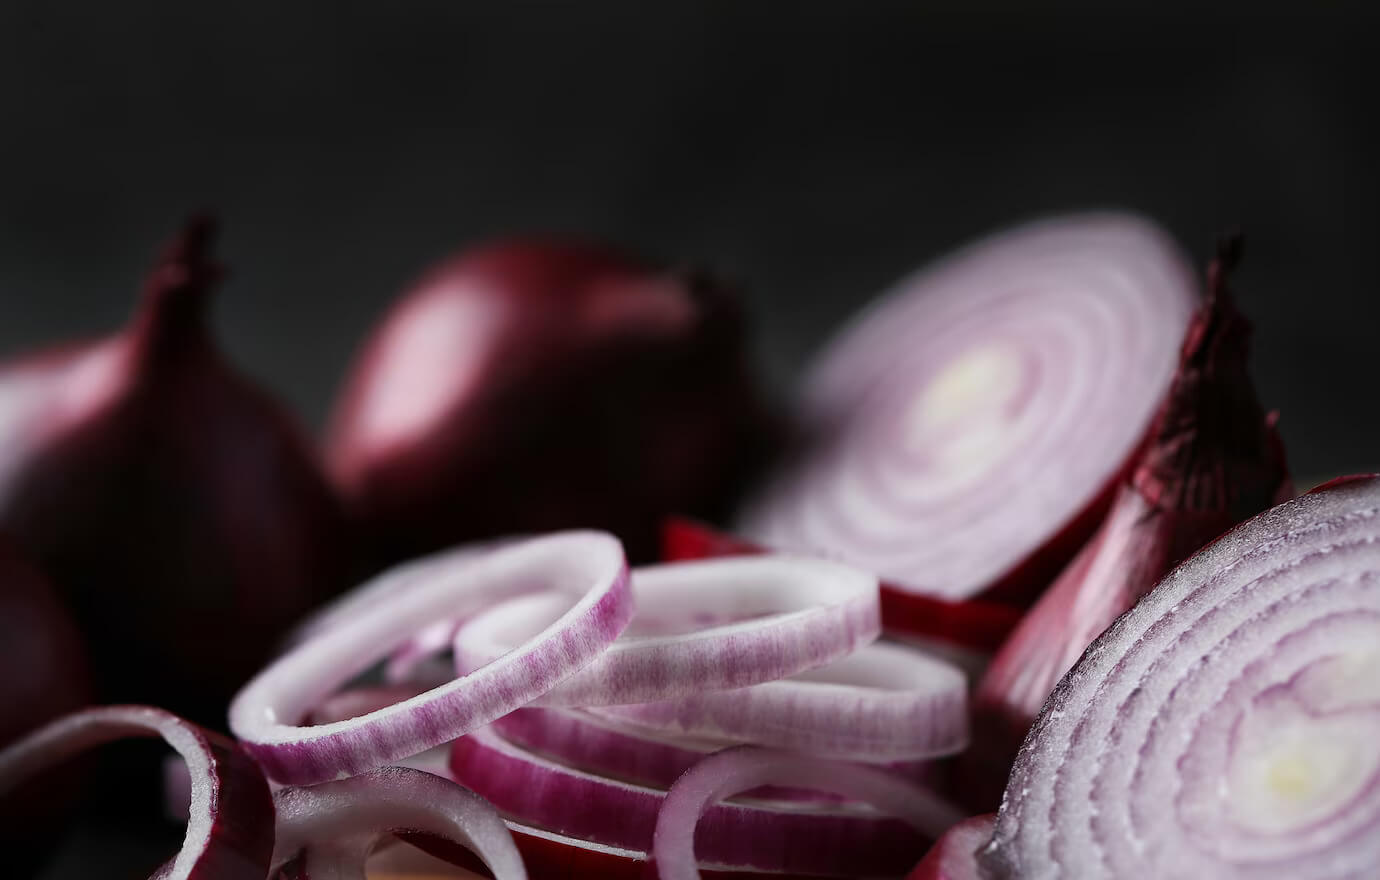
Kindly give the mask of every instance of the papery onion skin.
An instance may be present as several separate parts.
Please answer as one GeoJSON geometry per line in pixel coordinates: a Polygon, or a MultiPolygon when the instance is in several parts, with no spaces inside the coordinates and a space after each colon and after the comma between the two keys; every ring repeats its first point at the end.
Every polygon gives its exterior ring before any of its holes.
{"type": "Polygon", "coordinates": [[[1380,638],[1380,478],[1345,480],[1272,509],[1226,534],[1177,568],[1093,643],[1047,701],[1015,763],[991,841],[977,856],[987,879],[1062,877],[1274,877],[1307,878],[1372,877],[1380,870],[1380,721],[1376,687],[1380,638]],[[1294,761],[1307,770],[1320,760],[1353,762],[1340,775],[1293,774],[1294,761]],[[1359,740],[1324,739],[1338,725],[1361,725],[1359,740]],[[1323,812],[1292,812],[1300,803],[1323,812]],[[1254,730],[1249,751],[1242,730],[1254,730]]]}
{"type": "Polygon", "coordinates": [[[326,450],[334,478],[386,563],[469,539],[586,526],[618,533],[634,562],[652,559],[658,518],[672,511],[720,515],[771,443],[770,421],[755,391],[744,347],[744,325],[733,290],[700,274],[669,270],[603,245],[515,238],[479,245],[435,266],[399,299],[364,345],[338,402],[326,450]]]}
{"type": "MultiPolygon", "coordinates": [[[[996,650],[1022,618],[1021,608],[1004,602],[984,600],[950,601],[914,593],[883,581],[880,585],[882,624],[889,631],[900,634],[925,636],[984,656],[996,650]]],[[[715,530],[712,526],[686,517],[672,516],[663,520],[661,536],[661,559],[668,562],[764,553],[771,551],[742,538],[715,530]]]]}
{"type": "Polygon", "coordinates": [[[952,827],[934,845],[924,858],[907,876],[906,880],[985,880],[978,867],[975,858],[976,852],[990,841],[995,820],[995,814],[985,814],[965,820],[952,827]]]}
{"type": "Polygon", "coordinates": [[[741,510],[737,530],[767,547],[839,557],[913,593],[954,600],[978,598],[1030,601],[1096,526],[1132,458],[1174,370],[1178,347],[1197,295],[1192,271],[1175,244],[1162,231],[1137,216],[1090,214],[1043,220],[983,240],[896,285],[841,332],[817,359],[804,382],[799,409],[807,439],[799,453],[741,510]]]}
{"type": "Polygon", "coordinates": [[[962,758],[965,800],[974,809],[996,808],[1012,761],[1045,698],[1093,639],[1156,584],[1175,564],[1237,524],[1294,494],[1274,416],[1263,409],[1246,368],[1251,326],[1235,307],[1226,276],[1240,257],[1240,237],[1225,237],[1208,272],[1207,296],[1186,333],[1179,369],[1149,435],[1145,451],[1099,531],[1024,618],[989,665],[974,695],[974,745],[962,758]]]}
{"type": "Polygon", "coordinates": [[[168,246],[146,281],[141,300],[127,328],[105,339],[23,357],[0,366],[0,523],[61,588],[88,640],[99,700],[153,702],[210,725],[220,723],[228,696],[263,662],[290,622],[346,584],[351,564],[342,513],[302,432],[282,406],[230,366],[216,348],[204,315],[222,271],[211,255],[214,224],[206,217],[192,220],[168,246]]]}
{"type": "Polygon", "coordinates": [[[274,809],[266,780],[256,764],[228,738],[200,727],[163,710],[144,706],[107,706],[88,709],[56,719],[0,752],[0,799],[12,795],[18,785],[96,746],[119,739],[161,737],[189,762],[199,764],[191,799],[192,811],[181,853],[152,876],[180,880],[262,880],[267,873],[274,842],[274,809]]]}

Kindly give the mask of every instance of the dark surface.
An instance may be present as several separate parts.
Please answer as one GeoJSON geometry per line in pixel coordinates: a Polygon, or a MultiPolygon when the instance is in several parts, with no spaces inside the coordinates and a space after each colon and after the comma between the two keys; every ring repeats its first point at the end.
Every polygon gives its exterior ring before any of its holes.
{"type": "Polygon", "coordinates": [[[583,233],[709,263],[749,284],[763,364],[779,388],[836,322],[897,276],[974,235],[1041,212],[1124,205],[1159,219],[1202,259],[1220,227],[1239,222],[1248,238],[1239,286],[1244,310],[1258,323],[1256,370],[1264,403],[1283,410],[1282,428],[1298,475],[1308,478],[1380,465],[1373,392],[1380,143],[1374,21],[1310,3],[1263,18],[1184,7],[1123,17],[1072,10],[1036,18],[1014,3],[605,4],[445,3],[339,4],[316,11],[297,4],[6,3],[0,6],[0,356],[46,341],[104,331],[121,321],[156,244],[196,205],[218,208],[226,223],[224,252],[234,271],[216,314],[230,353],[318,425],[355,345],[398,287],[447,249],[493,234],[529,230],[583,233]]]}

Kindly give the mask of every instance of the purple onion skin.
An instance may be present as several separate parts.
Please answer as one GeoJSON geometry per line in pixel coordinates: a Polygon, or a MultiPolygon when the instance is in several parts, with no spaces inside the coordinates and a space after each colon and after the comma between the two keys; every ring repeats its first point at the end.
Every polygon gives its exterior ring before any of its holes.
{"type": "Polygon", "coordinates": [[[364,346],[338,403],[327,447],[332,474],[355,516],[376,543],[380,565],[463,541],[511,533],[532,533],[573,527],[606,529],[620,536],[633,562],[654,560],[661,516],[676,511],[719,517],[772,444],[773,430],[753,386],[744,349],[744,323],[732,291],[699,275],[667,270],[602,246],[515,239],[479,246],[436,266],[398,301],[364,346]],[[423,421],[388,441],[367,429],[370,402],[386,377],[400,372],[435,377],[407,392],[435,404],[423,421]],[[419,356],[397,330],[419,322],[474,354],[465,373],[411,368],[419,356]],[[464,314],[487,309],[498,315],[479,343],[464,314]]]}
{"type": "Polygon", "coordinates": [[[0,524],[60,585],[88,639],[101,701],[161,704],[193,720],[221,727],[228,696],[262,664],[286,626],[352,578],[343,515],[303,436],[280,405],[233,369],[218,352],[204,320],[208,298],[222,271],[209,256],[213,225],[196,219],[168,246],[148,280],[131,324],[110,338],[24,357],[0,367],[0,386],[42,376],[41,401],[64,403],[0,416],[0,478],[0,524]]]}
{"type": "MultiPolygon", "coordinates": [[[[0,670],[0,749],[47,721],[88,704],[90,695],[89,672],[81,636],[49,581],[0,535],[0,670]]],[[[8,869],[23,877],[36,870],[51,849],[80,786],[81,766],[72,766],[28,783],[0,801],[0,846],[5,850],[8,869]]]]}

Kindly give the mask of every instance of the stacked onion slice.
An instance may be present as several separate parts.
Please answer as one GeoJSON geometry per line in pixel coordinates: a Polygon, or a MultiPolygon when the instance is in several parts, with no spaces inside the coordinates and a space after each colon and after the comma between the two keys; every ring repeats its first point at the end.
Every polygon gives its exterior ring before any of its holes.
{"type": "Polygon", "coordinates": [[[1163,232],[1136,217],[1110,214],[1078,216],[1033,224],[984,241],[901,283],[860,316],[816,361],[805,382],[800,414],[805,434],[802,452],[747,508],[738,525],[745,536],[769,547],[835,556],[876,573],[904,593],[955,601],[982,595],[1030,598],[1085,538],[1143,434],[1173,374],[1184,331],[1199,294],[1193,271],[1163,232]]]}
{"type": "Polygon", "coordinates": [[[1017,759],[990,844],[980,851],[978,861],[986,878],[1329,878],[1374,877],[1380,869],[1380,477],[1345,480],[1275,508],[1233,531],[1180,567],[1098,639],[1051,695],[1017,759]]]}

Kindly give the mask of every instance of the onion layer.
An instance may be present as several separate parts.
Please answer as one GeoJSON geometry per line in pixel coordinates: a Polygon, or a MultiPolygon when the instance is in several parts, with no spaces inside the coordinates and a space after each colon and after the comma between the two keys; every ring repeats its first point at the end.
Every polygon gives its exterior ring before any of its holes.
{"type": "Polygon", "coordinates": [[[995,818],[993,814],[984,814],[961,822],[949,829],[935,844],[926,856],[907,877],[906,880],[983,880],[976,862],[976,852],[988,843],[991,837],[995,818]]]}
{"type": "MultiPolygon", "coordinates": [[[[876,578],[845,566],[818,560],[780,556],[761,556],[642,567],[634,570],[631,584],[638,612],[625,633],[599,658],[535,701],[546,706],[592,706],[665,700],[771,681],[835,661],[876,638],[881,630],[876,578]]],[[[469,620],[455,635],[455,658],[459,671],[477,668],[545,629],[561,610],[561,598],[540,594],[511,600],[469,620]]]]}
{"type": "Polygon", "coordinates": [[[634,612],[621,545],[612,536],[597,532],[568,532],[525,541],[451,567],[431,567],[384,608],[340,624],[304,642],[263,671],[237,695],[230,708],[230,726],[275,780],[298,784],[310,784],[379,767],[458,737],[540,696],[598,657],[626,626],[634,612]],[[575,603],[541,636],[476,671],[401,702],[351,719],[306,728],[293,724],[339,686],[387,654],[391,648],[437,618],[476,610],[532,586],[572,596],[575,603]]]}
{"type": "Polygon", "coordinates": [[[488,802],[448,780],[421,770],[401,767],[387,767],[356,777],[304,788],[287,787],[273,797],[279,820],[273,858],[275,869],[300,860],[299,876],[313,880],[365,880],[365,861],[383,837],[400,830],[436,836],[463,846],[479,857],[497,880],[527,880],[523,861],[503,820],[488,802]]]}
{"type": "Polygon", "coordinates": [[[920,760],[958,752],[967,744],[966,683],[963,673],[950,663],[900,645],[876,642],[832,664],[785,679],[734,690],[711,692],[679,700],[595,708],[596,713],[641,726],[683,735],[711,737],[798,751],[822,757],[871,762],[920,760]]]}
{"type": "MultiPolygon", "coordinates": [[[[703,851],[706,841],[696,841],[696,825],[717,802],[736,793],[768,784],[789,784],[826,789],[860,800],[900,817],[928,837],[936,837],[961,818],[953,808],[933,795],[881,771],[806,756],[747,747],[735,747],[718,753],[701,762],[679,779],[667,794],[656,822],[653,851],[661,880],[700,880],[695,853],[703,851]]],[[[724,832],[743,836],[739,846],[745,851],[759,845],[767,849],[759,830],[747,825],[726,828],[724,832]]],[[[861,865],[855,863],[850,872],[862,873],[861,865]]],[[[854,855],[861,862],[861,852],[854,855]]]]}
{"type": "Polygon", "coordinates": [[[1380,478],[1347,481],[1276,507],[1225,536],[1184,563],[1097,639],[1051,695],[1016,760],[991,843],[978,857],[989,877],[1342,878],[1380,874],[1380,620],[1380,478]]]}
{"type": "Polygon", "coordinates": [[[0,799],[28,779],[94,746],[125,738],[161,737],[178,752],[188,767],[191,782],[190,807],[183,844],[177,856],[154,875],[163,880],[264,880],[274,842],[274,811],[267,784],[257,766],[229,740],[160,709],[140,706],[112,706],[83,710],[58,719],[42,727],[0,752],[0,799]]]}
{"type": "MultiPolygon", "coordinates": [[[[708,809],[696,835],[698,856],[708,864],[773,871],[824,873],[830,875],[897,875],[911,866],[924,848],[920,837],[903,822],[847,804],[838,806],[726,803],[708,809]]],[[[650,850],[658,812],[667,793],[585,773],[533,755],[484,728],[454,742],[450,766],[454,779],[492,801],[505,814],[517,820],[590,841],[631,850],[650,850]]]]}
{"type": "Polygon", "coordinates": [[[1198,286],[1188,265],[1163,232],[1132,216],[1086,215],[1036,223],[980,243],[900,284],[839,335],[810,370],[802,397],[805,449],[745,510],[739,531],[769,547],[841,557],[913,592],[951,600],[975,597],[1001,583],[1013,594],[1041,589],[1066,557],[1052,558],[1041,549],[1062,543],[1070,556],[1082,541],[1060,541],[1070,523],[1090,533],[1098,519],[1084,515],[1110,501],[1109,487],[1124,471],[1172,375],[1198,286]]]}

